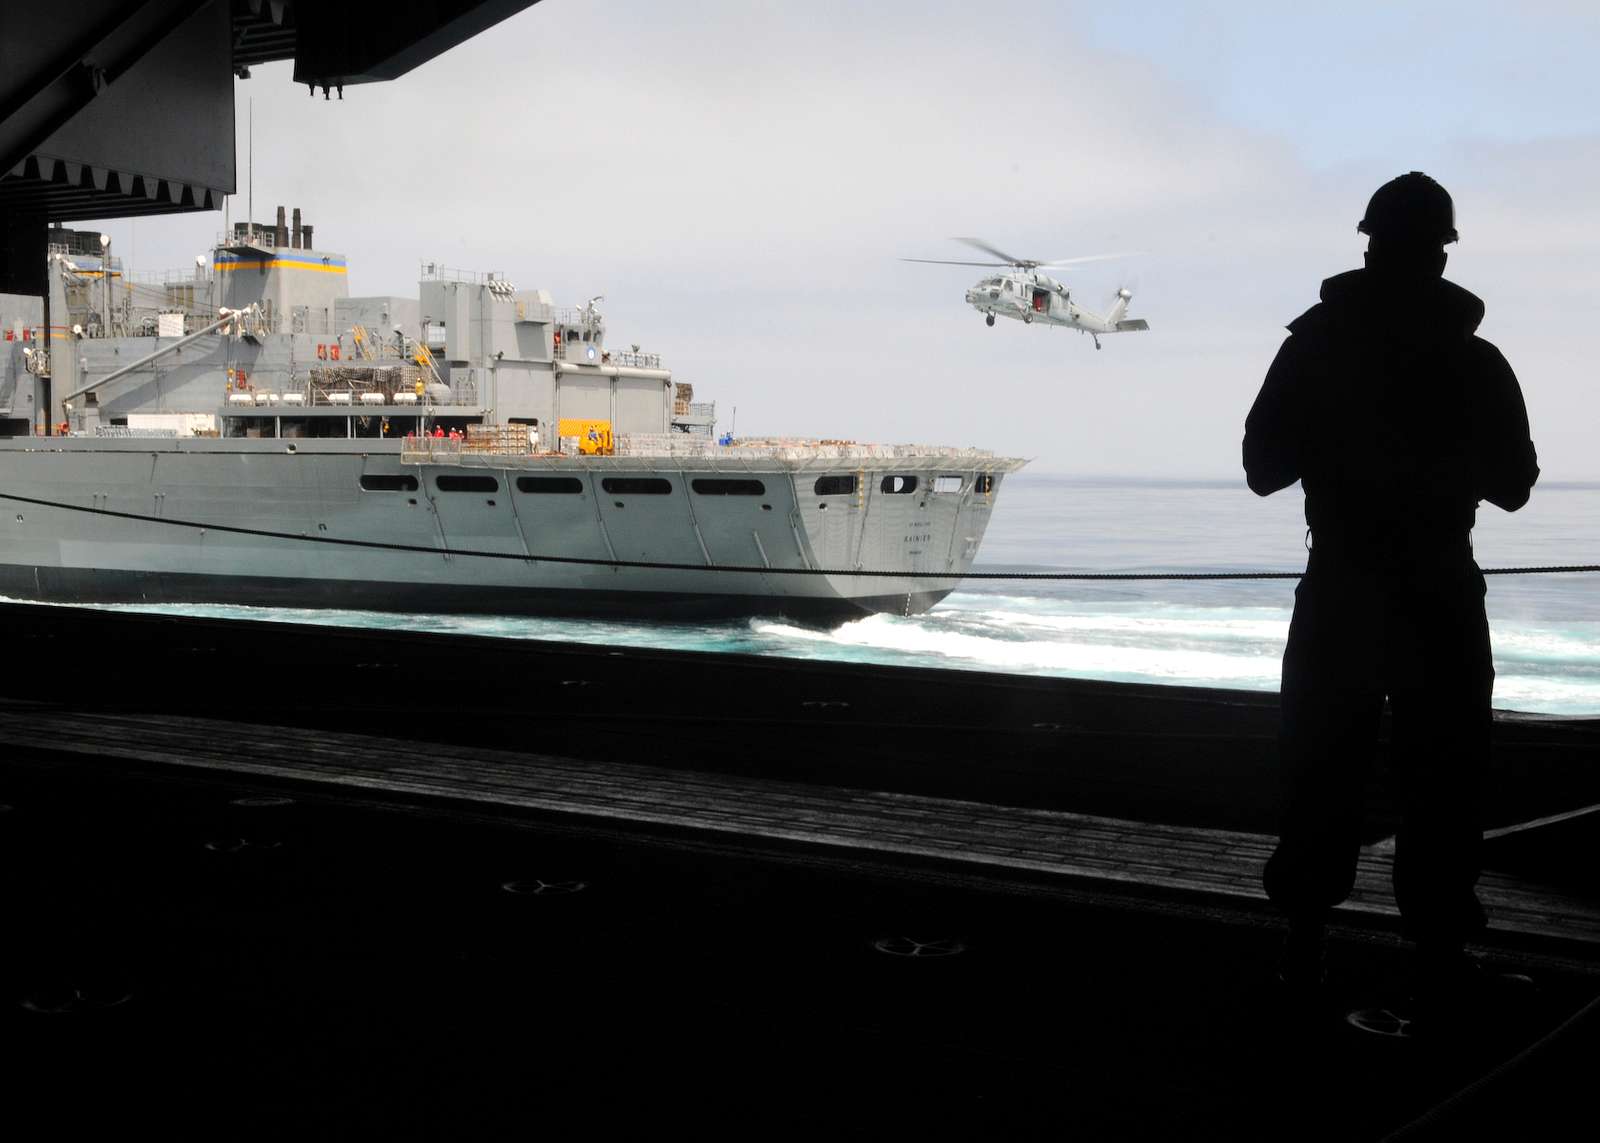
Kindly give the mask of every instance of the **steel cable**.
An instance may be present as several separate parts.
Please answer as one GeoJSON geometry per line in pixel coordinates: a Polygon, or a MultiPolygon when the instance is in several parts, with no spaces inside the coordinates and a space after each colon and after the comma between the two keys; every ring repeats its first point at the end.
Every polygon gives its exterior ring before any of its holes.
{"type": "MultiPolygon", "coordinates": [[[[297,542],[429,555],[600,567],[746,574],[1030,582],[1053,581],[1171,581],[1282,580],[1301,579],[1304,573],[1295,571],[1157,572],[950,572],[699,564],[661,561],[625,560],[436,547],[285,532],[134,513],[47,500],[0,492],[0,500],[143,523],[297,542]]],[[[1600,573],[1600,563],[1480,569],[1484,575],[1600,573]]]]}

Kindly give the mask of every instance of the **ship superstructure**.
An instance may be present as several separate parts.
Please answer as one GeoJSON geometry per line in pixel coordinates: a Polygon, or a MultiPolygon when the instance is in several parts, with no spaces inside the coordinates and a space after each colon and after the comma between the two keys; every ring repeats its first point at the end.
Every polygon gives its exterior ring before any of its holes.
{"type": "Polygon", "coordinates": [[[96,236],[53,231],[48,322],[37,302],[0,301],[8,338],[0,361],[0,465],[0,593],[77,601],[198,601],[494,613],[626,614],[650,618],[760,614],[834,620],[873,611],[921,612],[942,598],[972,565],[1003,477],[1023,463],[979,450],[716,436],[716,409],[639,345],[613,349],[597,301],[562,309],[543,291],[519,289],[505,277],[423,265],[418,297],[350,297],[346,258],[313,245],[313,228],[279,208],[277,225],[237,223],[193,269],[145,279],[125,270],[96,236]]]}

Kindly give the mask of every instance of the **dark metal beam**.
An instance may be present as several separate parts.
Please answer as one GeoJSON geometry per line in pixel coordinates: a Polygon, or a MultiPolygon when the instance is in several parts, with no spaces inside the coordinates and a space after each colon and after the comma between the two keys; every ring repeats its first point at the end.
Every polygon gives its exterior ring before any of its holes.
{"type": "Polygon", "coordinates": [[[0,210],[44,208],[52,221],[214,209],[234,186],[233,78],[229,59],[231,24],[228,0],[199,3],[193,14],[122,71],[113,89],[89,102],[22,160],[0,171],[0,210]]]}
{"type": "Polygon", "coordinates": [[[0,293],[39,296],[45,295],[47,287],[47,248],[45,211],[36,207],[0,211],[0,293]]]}
{"type": "Polygon", "coordinates": [[[177,27],[212,0],[145,0],[135,5],[108,3],[86,25],[75,21],[33,21],[29,37],[8,36],[13,45],[0,56],[0,74],[5,76],[0,92],[0,171],[7,171],[113,85],[177,27]]]}
{"type": "Polygon", "coordinates": [[[233,66],[236,74],[247,77],[250,67],[261,63],[294,58],[296,37],[294,7],[286,0],[232,0],[233,66]]]}
{"type": "Polygon", "coordinates": [[[533,0],[47,0],[49,11],[27,21],[26,35],[0,35],[0,281],[38,285],[32,271],[47,222],[214,210],[235,187],[234,76],[247,76],[252,64],[296,58],[295,80],[328,88],[395,78],[537,1],[533,0]]]}
{"type": "Polygon", "coordinates": [[[342,3],[307,4],[295,9],[297,34],[294,81],[325,88],[394,79],[531,5],[537,0],[346,0],[342,3]]]}

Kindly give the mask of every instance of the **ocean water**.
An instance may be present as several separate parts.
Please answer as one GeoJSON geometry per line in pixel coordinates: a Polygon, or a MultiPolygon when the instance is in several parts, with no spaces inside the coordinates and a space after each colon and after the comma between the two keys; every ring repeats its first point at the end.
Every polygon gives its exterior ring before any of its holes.
{"type": "MultiPolygon", "coordinates": [[[[924,616],[868,616],[828,632],[774,620],[667,625],[560,619],[414,615],[401,621],[410,629],[632,646],[745,652],[776,656],[984,670],[1022,674],[1275,690],[1293,601],[1294,580],[1274,581],[1051,583],[969,582],[924,616]]],[[[1305,563],[1303,501],[1297,486],[1262,500],[1236,482],[1133,482],[1056,477],[1022,472],[1004,482],[976,571],[1299,571],[1305,563]]],[[[1600,715],[1600,574],[1490,577],[1488,598],[1496,671],[1496,707],[1554,714],[1600,715]]],[[[1473,540],[1481,567],[1600,563],[1600,484],[1538,486],[1528,506],[1512,515],[1485,504],[1473,540]]],[[[132,606],[137,610],[393,628],[396,616],[374,612],[198,606],[132,606]]]]}

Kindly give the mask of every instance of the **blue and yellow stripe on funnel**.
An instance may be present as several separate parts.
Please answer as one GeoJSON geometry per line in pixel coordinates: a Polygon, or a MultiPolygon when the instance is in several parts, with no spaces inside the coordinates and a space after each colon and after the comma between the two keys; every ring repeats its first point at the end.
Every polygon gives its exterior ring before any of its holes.
{"type": "Polygon", "coordinates": [[[347,274],[346,262],[342,257],[324,256],[315,261],[302,258],[274,255],[267,255],[247,259],[230,255],[216,255],[212,269],[217,272],[228,272],[253,269],[303,270],[317,272],[347,274]]]}

